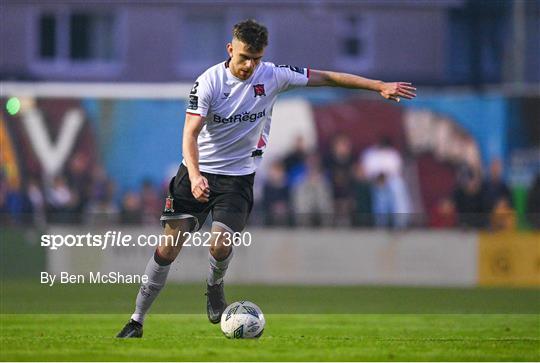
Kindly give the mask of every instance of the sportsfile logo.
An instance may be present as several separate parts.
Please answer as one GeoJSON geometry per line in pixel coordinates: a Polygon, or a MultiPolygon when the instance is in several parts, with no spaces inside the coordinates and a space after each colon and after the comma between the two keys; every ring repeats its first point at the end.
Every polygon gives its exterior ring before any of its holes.
{"type": "Polygon", "coordinates": [[[259,112],[252,113],[246,112],[225,118],[218,115],[214,114],[213,121],[217,123],[221,123],[226,124],[230,123],[253,122],[265,116],[265,108],[263,111],[259,112]]]}

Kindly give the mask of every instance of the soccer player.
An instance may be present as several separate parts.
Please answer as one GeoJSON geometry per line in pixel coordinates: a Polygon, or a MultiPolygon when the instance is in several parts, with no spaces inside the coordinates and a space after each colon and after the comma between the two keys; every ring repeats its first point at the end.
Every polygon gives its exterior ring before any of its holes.
{"type": "Polygon", "coordinates": [[[171,181],[164,211],[161,218],[165,233],[181,243],[159,246],[147,264],[145,272],[149,281],[141,286],[137,296],[135,310],[130,320],[117,336],[121,338],[142,337],[144,319],[151,305],[165,284],[171,264],[179,254],[186,232],[199,231],[210,211],[212,215],[212,233],[213,238],[209,252],[209,267],[207,281],[207,315],[211,323],[218,323],[227,305],[223,287],[223,279],[233,255],[229,235],[244,229],[253,204],[253,189],[254,175],[268,140],[273,106],[279,93],[298,87],[306,86],[310,87],[327,86],[369,90],[377,92],[386,99],[399,102],[401,98],[410,99],[415,97],[415,89],[410,83],[398,82],[387,83],[350,74],[278,65],[261,61],[268,42],[267,28],[253,20],[246,20],[234,25],[232,41],[226,45],[229,59],[206,70],[196,81],[190,93],[183,134],[183,160],[176,175],[171,181]]]}

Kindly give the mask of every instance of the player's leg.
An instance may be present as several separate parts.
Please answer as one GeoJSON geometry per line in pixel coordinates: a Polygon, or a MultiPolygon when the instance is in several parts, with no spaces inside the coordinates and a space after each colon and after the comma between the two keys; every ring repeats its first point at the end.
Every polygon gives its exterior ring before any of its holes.
{"type": "Polygon", "coordinates": [[[219,177],[214,181],[216,185],[223,193],[215,198],[212,209],[213,222],[212,231],[219,232],[219,237],[215,238],[210,248],[209,255],[209,269],[207,281],[207,314],[211,323],[218,323],[227,305],[224,293],[223,279],[233,255],[232,250],[233,234],[244,230],[253,205],[253,183],[254,175],[232,177],[219,177]]]}
{"type": "Polygon", "coordinates": [[[141,285],[136,301],[136,308],[131,318],[136,321],[142,324],[147,313],[156,297],[164,286],[169,272],[171,263],[174,262],[180,251],[185,238],[182,233],[192,231],[193,221],[192,217],[187,219],[169,220],[165,222],[164,234],[169,237],[165,244],[158,246],[147,264],[144,274],[148,277],[148,282],[141,285]]]}
{"type": "Polygon", "coordinates": [[[208,272],[207,283],[210,285],[216,285],[221,283],[226,272],[229,263],[232,258],[232,242],[234,233],[231,228],[219,222],[214,222],[212,225],[212,234],[213,236],[211,245],[209,249],[209,259],[210,267],[208,272]]]}
{"type": "Polygon", "coordinates": [[[212,242],[209,251],[209,266],[207,280],[207,313],[209,321],[215,324],[220,321],[222,313],[227,306],[224,291],[223,279],[233,256],[232,242],[234,231],[226,225],[220,222],[214,221],[212,228],[212,242]]]}
{"type": "Polygon", "coordinates": [[[210,203],[200,203],[193,197],[187,169],[182,163],[176,175],[169,184],[169,192],[165,202],[164,210],[160,219],[164,228],[164,234],[168,237],[165,245],[158,247],[146,266],[145,274],[149,281],[141,286],[136,301],[136,309],[128,323],[116,337],[142,337],[142,326],[145,316],[164,285],[170,269],[170,265],[178,255],[186,237],[185,232],[192,232],[199,229],[205,221],[210,209],[210,203]]]}
{"type": "Polygon", "coordinates": [[[185,218],[183,219],[174,219],[165,221],[164,226],[164,234],[170,237],[166,239],[166,243],[157,247],[153,255],[148,262],[144,273],[148,278],[148,282],[141,284],[136,300],[136,306],[130,320],[117,336],[119,338],[135,338],[142,337],[142,327],[145,317],[151,306],[165,284],[170,268],[171,263],[175,260],[179,253],[185,239],[184,232],[192,231],[195,223],[193,218],[185,218]]]}

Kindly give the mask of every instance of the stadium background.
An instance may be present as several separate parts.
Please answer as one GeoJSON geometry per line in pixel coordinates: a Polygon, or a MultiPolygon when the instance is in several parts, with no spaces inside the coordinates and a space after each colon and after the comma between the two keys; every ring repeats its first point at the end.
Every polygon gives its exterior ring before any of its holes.
{"type": "MultiPolygon", "coordinates": [[[[412,81],[418,88],[417,100],[397,104],[384,101],[369,93],[332,89],[299,89],[283,94],[275,106],[270,141],[256,181],[256,205],[248,229],[253,235],[253,246],[238,248],[227,277],[233,296],[253,295],[266,312],[368,313],[538,313],[540,278],[540,40],[540,1],[365,1],[157,2],[31,1],[3,1],[0,19],[1,54],[0,179],[2,313],[130,313],[135,286],[101,287],[98,297],[77,286],[44,287],[39,285],[39,271],[85,273],[90,271],[140,273],[153,248],[65,248],[53,252],[39,246],[40,234],[81,234],[120,230],[134,235],[160,233],[158,221],[166,188],[181,159],[181,136],[188,92],[200,71],[223,60],[231,25],[250,16],[266,24],[271,34],[266,60],[281,64],[350,72],[378,79],[412,81]],[[332,296],[338,291],[327,305],[319,296],[332,296]],[[330,289],[318,296],[311,288],[330,289]],[[374,301],[358,300],[366,292],[374,301]],[[499,286],[498,290],[482,290],[484,286],[499,286]],[[501,183],[492,176],[500,171],[501,183]]],[[[205,277],[207,251],[200,247],[185,248],[169,277],[183,291],[173,305],[165,294],[156,305],[156,313],[200,313],[202,307],[190,302],[205,277]]]]}

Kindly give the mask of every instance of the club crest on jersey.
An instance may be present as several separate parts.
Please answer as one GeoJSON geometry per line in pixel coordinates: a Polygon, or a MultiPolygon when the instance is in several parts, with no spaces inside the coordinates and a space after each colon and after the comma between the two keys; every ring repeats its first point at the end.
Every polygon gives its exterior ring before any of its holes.
{"type": "Polygon", "coordinates": [[[173,199],[174,198],[169,197],[167,197],[165,201],[165,205],[164,212],[173,212],[174,214],[173,199]]]}
{"type": "Polygon", "coordinates": [[[253,86],[254,90],[254,97],[261,96],[266,96],[265,91],[264,84],[257,84],[253,86]]]}

